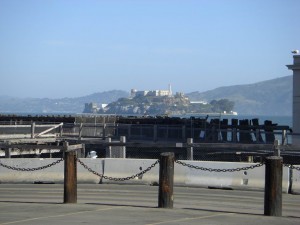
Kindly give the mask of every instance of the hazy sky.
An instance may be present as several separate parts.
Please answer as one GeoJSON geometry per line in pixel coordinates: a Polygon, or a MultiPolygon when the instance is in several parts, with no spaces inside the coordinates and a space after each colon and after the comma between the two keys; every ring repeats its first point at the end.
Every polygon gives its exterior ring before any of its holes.
{"type": "Polygon", "coordinates": [[[300,48],[300,0],[294,0],[168,0],[77,0],[0,0],[0,74],[1,82],[0,95],[23,97],[46,97],[50,98],[75,97],[115,89],[128,91],[132,88],[143,90],[167,89],[170,82],[174,91],[188,92],[209,90],[222,86],[253,83],[293,74],[284,66],[293,62],[291,50],[300,48]]]}

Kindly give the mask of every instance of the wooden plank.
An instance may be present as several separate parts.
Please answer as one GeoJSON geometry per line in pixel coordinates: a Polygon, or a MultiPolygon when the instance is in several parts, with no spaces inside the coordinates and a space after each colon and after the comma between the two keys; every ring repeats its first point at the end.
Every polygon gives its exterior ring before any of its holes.
{"type": "MultiPolygon", "coordinates": [[[[0,125],[0,128],[29,128],[33,125],[0,125]]],[[[43,128],[52,127],[58,124],[38,124],[40,125],[35,125],[35,127],[43,128]]]]}
{"type": "Polygon", "coordinates": [[[272,150],[273,148],[273,144],[249,144],[231,143],[193,143],[193,147],[200,148],[212,148],[227,149],[231,149],[248,150],[272,150]]]}
{"type": "Polygon", "coordinates": [[[63,146],[49,145],[41,145],[25,144],[8,144],[0,143],[0,148],[12,148],[28,150],[37,149],[49,149],[47,150],[56,149],[62,150],[64,149],[63,146]]]}
{"type": "Polygon", "coordinates": [[[75,151],[83,148],[83,144],[76,144],[74,145],[68,145],[66,150],[65,148],[65,152],[75,151]]]}
{"type": "Polygon", "coordinates": [[[23,144],[27,143],[28,144],[33,143],[37,144],[36,143],[40,144],[45,143],[55,143],[57,142],[57,138],[56,137],[54,138],[43,138],[33,139],[29,138],[21,139],[11,139],[7,141],[11,144],[20,144],[24,143],[23,144]]]}
{"type": "Polygon", "coordinates": [[[63,126],[63,123],[60,123],[60,124],[53,126],[50,128],[36,135],[35,136],[35,137],[39,137],[57,128],[63,126]]]}
{"type": "MultiPolygon", "coordinates": [[[[24,138],[30,139],[31,137],[31,133],[29,134],[10,134],[0,135],[0,140],[13,139],[26,139],[24,138]]],[[[54,134],[46,134],[41,136],[44,138],[48,137],[51,138],[55,137],[58,135],[54,134]]],[[[38,140],[37,138],[36,140],[38,140]]]]}

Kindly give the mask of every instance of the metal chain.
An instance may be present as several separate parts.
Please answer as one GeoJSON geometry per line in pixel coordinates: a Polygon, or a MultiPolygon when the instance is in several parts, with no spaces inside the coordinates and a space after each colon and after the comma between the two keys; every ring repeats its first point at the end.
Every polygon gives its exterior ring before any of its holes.
{"type": "Polygon", "coordinates": [[[78,158],[77,157],[77,161],[86,169],[90,172],[100,177],[101,178],[109,180],[118,181],[125,181],[133,179],[142,175],[149,171],[159,163],[159,160],[158,160],[152,164],[147,168],[139,173],[138,173],[134,175],[123,178],[119,178],[109,177],[99,173],[95,171],[90,168],[85,164],[78,158]]]}
{"type": "Polygon", "coordinates": [[[190,168],[197,169],[205,171],[214,172],[230,172],[243,171],[260,167],[264,165],[264,163],[260,163],[255,165],[252,165],[248,167],[244,167],[232,169],[218,169],[208,168],[196,166],[182,162],[178,160],[175,161],[175,162],[183,166],[186,166],[190,168]]]}
{"type": "Polygon", "coordinates": [[[300,171],[300,167],[293,166],[292,164],[284,164],[285,167],[290,167],[288,168],[294,169],[300,171]]]}
{"type": "Polygon", "coordinates": [[[42,170],[53,166],[63,161],[64,159],[62,158],[58,160],[47,165],[39,167],[33,168],[20,168],[6,165],[0,162],[0,166],[1,166],[8,169],[12,170],[21,171],[33,171],[42,170]]]}

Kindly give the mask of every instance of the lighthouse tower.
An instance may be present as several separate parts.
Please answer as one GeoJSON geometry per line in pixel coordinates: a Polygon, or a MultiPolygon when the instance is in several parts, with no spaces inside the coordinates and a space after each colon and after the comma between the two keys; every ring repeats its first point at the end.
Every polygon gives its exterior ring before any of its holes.
{"type": "Polygon", "coordinates": [[[169,84],[169,96],[170,98],[173,94],[172,93],[171,84],[169,84]]]}
{"type": "Polygon", "coordinates": [[[288,69],[293,70],[293,133],[296,135],[293,135],[292,144],[295,145],[300,145],[300,55],[299,55],[297,50],[292,52],[298,54],[293,56],[294,61],[294,65],[287,65],[288,69]]]}

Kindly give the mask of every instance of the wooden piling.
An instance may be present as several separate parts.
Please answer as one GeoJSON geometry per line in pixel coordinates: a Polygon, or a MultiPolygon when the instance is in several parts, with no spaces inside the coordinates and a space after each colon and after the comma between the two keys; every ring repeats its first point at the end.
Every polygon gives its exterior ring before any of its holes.
{"type": "Polygon", "coordinates": [[[11,150],[13,149],[9,148],[6,148],[5,151],[5,158],[11,158],[11,150]]]}
{"type": "Polygon", "coordinates": [[[193,148],[192,146],[193,142],[193,138],[188,138],[187,141],[188,146],[187,149],[187,160],[193,160],[194,157],[192,156],[194,155],[193,152],[193,148]]]}
{"type": "Polygon", "coordinates": [[[158,207],[161,208],[173,208],[173,199],[174,201],[173,193],[174,173],[174,160],[175,158],[174,153],[168,152],[160,154],[160,160],[159,181],[159,186],[158,207]]]}
{"type": "Polygon", "coordinates": [[[35,122],[32,122],[31,125],[31,137],[32,139],[35,138],[35,122]]]}
{"type": "MultiPolygon", "coordinates": [[[[76,151],[65,151],[64,156],[64,203],[77,203],[77,166],[76,155],[76,151]]],[[[67,150],[68,145],[68,141],[64,143],[65,150],[67,150]]]]}
{"type": "Polygon", "coordinates": [[[282,173],[283,169],[282,162],[283,162],[282,157],[276,156],[266,157],[265,168],[265,185],[264,206],[264,215],[269,216],[278,216],[278,217],[282,216],[282,173]]]}
{"type": "MultiPolygon", "coordinates": [[[[106,149],[106,158],[112,158],[112,147],[111,146],[107,146],[106,149]]],[[[111,143],[112,142],[110,137],[107,137],[106,140],[107,143],[111,143]]]]}
{"type": "MultiPolygon", "coordinates": [[[[125,146],[121,146],[120,149],[120,158],[126,158],[126,146],[124,145],[125,146]]],[[[120,138],[120,142],[126,144],[126,136],[121,136],[120,138]]]]}

